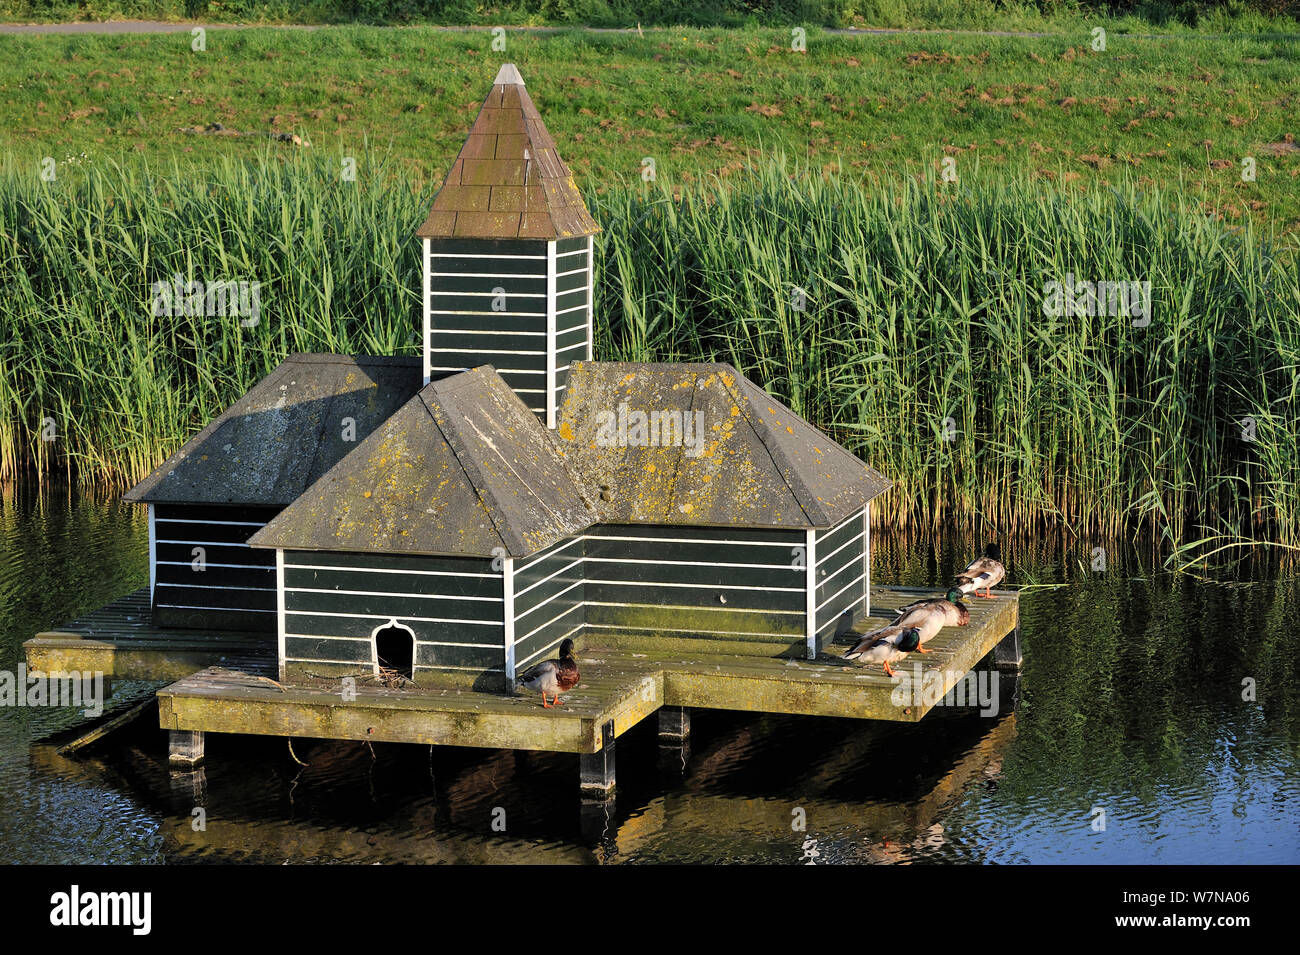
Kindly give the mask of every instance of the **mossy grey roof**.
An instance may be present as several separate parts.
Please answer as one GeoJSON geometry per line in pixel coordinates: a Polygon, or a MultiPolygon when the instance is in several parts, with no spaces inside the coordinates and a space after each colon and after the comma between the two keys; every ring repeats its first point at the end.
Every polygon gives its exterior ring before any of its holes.
{"type": "Polygon", "coordinates": [[[551,434],[489,365],[431,382],[248,542],[253,546],[290,549],[428,555],[524,557],[588,528],[598,517],[565,464],[551,434]]]}
{"type": "Polygon", "coordinates": [[[556,431],[572,469],[580,475],[606,523],[773,527],[830,527],[851,516],[892,483],[726,364],[665,364],[582,362],[572,365],[556,431]],[[651,445],[652,436],[672,439],[662,425],[675,414],[682,423],[679,441],[651,445]],[[661,424],[640,439],[633,431],[636,411],[661,424]]]}
{"type": "Polygon", "coordinates": [[[422,368],[419,358],[292,354],[123,497],[134,502],[286,507],[421,388],[422,368]],[[345,419],[351,419],[354,433],[349,432],[345,419]]]}

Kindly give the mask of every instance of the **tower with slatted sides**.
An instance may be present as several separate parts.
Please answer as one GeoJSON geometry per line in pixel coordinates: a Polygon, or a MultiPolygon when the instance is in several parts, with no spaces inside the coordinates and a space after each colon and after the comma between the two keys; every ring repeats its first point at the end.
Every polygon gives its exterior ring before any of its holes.
{"type": "Polygon", "coordinates": [[[513,64],[503,65],[418,235],[422,242],[424,382],[470,368],[490,364],[549,429],[555,427],[558,401],[573,362],[592,359],[592,238],[599,230],[513,64]]]}

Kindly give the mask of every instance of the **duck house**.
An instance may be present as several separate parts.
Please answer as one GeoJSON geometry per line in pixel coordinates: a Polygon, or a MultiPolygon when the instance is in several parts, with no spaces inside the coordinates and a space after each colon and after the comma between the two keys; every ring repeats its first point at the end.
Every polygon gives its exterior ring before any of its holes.
{"type": "MultiPolygon", "coordinates": [[[[173,765],[191,768],[203,760],[203,733],[224,732],[578,752],[584,790],[610,791],[616,737],[657,712],[663,739],[685,741],[693,707],[915,721],[934,701],[898,705],[894,678],[847,663],[833,644],[856,642],[921,593],[872,582],[871,507],[891,482],[727,363],[624,363],[593,360],[594,222],[515,66],[502,67],[418,234],[423,272],[421,357],[292,354],[126,495],[149,508],[150,587],[27,642],[28,665],[177,681],[159,691],[161,726],[171,734],[173,765]],[[516,693],[518,674],[555,654],[573,640],[582,680],[554,707],[516,693]]],[[[970,610],[969,625],[942,630],[923,659],[945,693],[984,658],[1017,664],[1018,605],[1013,594],[998,590],[970,610]]]]}

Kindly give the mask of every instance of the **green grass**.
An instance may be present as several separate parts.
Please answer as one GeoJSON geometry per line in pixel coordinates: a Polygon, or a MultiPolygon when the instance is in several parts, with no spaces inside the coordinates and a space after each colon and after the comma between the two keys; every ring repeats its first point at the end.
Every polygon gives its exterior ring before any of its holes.
{"type": "Polygon", "coordinates": [[[1022,38],[809,35],[807,53],[791,53],[788,29],[678,30],[629,34],[510,34],[506,53],[493,53],[488,32],[448,33],[427,28],[210,31],[205,53],[191,52],[189,35],[105,37],[0,37],[0,123],[17,166],[35,175],[47,156],[65,176],[118,157],[164,163],[177,154],[200,161],[255,156],[269,133],[295,132],[313,145],[279,147],[337,155],[377,145],[416,183],[438,183],[456,153],[500,61],[517,61],[564,157],[584,184],[600,191],[636,182],[643,157],[654,156],[660,173],[680,183],[738,172],[757,151],[781,149],[814,167],[839,166],[850,176],[924,177],[950,156],[958,174],[1049,180],[1081,192],[1129,177],[1142,188],[1177,191],[1210,213],[1234,220],[1246,215],[1284,231],[1300,224],[1300,149],[1293,137],[1300,44],[1292,38],[1216,38],[1195,34],[1148,39],[1111,36],[1106,53],[1092,52],[1083,22],[1073,36],[1022,38]],[[243,137],[186,132],[213,123],[254,135],[243,137]],[[1257,182],[1241,182],[1241,159],[1256,158],[1257,182]]]}
{"type": "MultiPolygon", "coordinates": [[[[941,184],[934,177],[864,183],[765,162],[730,177],[686,186],[623,184],[587,196],[598,221],[597,354],[608,359],[729,360],[898,482],[884,517],[906,527],[963,521],[1008,532],[1039,527],[1117,535],[1145,528],[1169,546],[1216,532],[1299,544],[1300,277],[1294,252],[1279,256],[1248,219],[1238,230],[1201,214],[1173,193],[1122,182],[1081,193],[1028,177],[941,184]],[[1095,280],[1147,279],[1153,286],[1153,321],[1143,329],[1120,317],[1048,318],[1041,309],[1044,283],[1070,273],[1095,280]],[[806,310],[790,307],[794,285],[810,292],[806,310]],[[1255,419],[1255,441],[1241,437],[1246,417],[1255,419]]],[[[9,165],[0,175],[0,469],[7,477],[32,467],[112,482],[142,475],[292,350],[416,354],[420,279],[414,230],[427,209],[432,190],[413,188],[400,167],[366,155],[364,180],[345,184],[321,157],[265,155],[257,162],[224,161],[210,167],[94,167],[77,179],[44,184],[9,165]],[[149,286],[177,272],[188,278],[263,281],[263,314],[254,329],[228,319],[151,316],[149,286]],[[44,419],[54,422],[54,441],[40,439],[44,419]]]]}
{"type": "Polygon", "coordinates": [[[475,0],[0,0],[0,20],[48,22],[125,19],[242,23],[331,24],[339,23],[484,25],[517,24],[539,25],[572,24],[605,27],[667,24],[709,26],[816,24],[837,27],[1057,30],[1071,29],[1088,17],[1131,32],[1166,31],[1293,32],[1300,9],[1298,0],[1069,0],[787,0],[497,0],[489,5],[475,0]]]}

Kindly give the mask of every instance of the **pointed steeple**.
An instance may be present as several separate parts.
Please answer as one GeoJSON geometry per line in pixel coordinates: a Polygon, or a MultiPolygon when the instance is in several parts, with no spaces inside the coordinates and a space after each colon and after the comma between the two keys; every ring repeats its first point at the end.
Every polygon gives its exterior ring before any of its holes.
{"type": "Polygon", "coordinates": [[[532,239],[550,240],[583,237],[600,231],[590,215],[569,169],[559,156],[555,144],[525,88],[522,77],[514,64],[503,64],[461,150],[417,235],[422,238],[532,239]]]}

